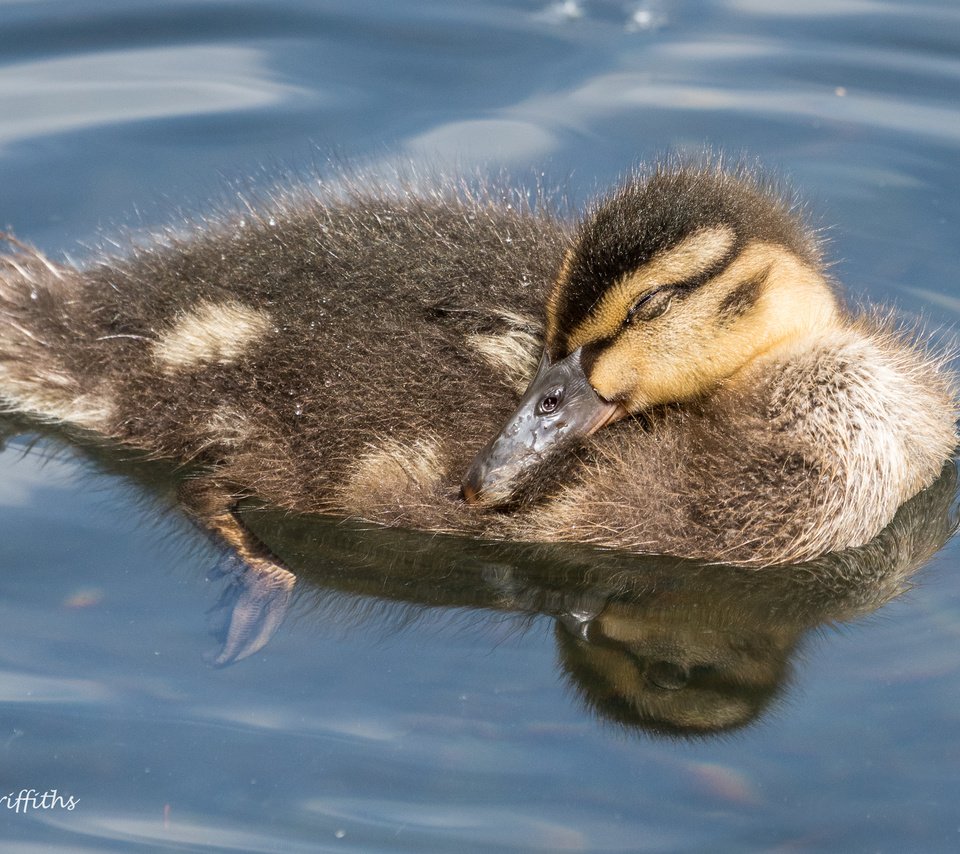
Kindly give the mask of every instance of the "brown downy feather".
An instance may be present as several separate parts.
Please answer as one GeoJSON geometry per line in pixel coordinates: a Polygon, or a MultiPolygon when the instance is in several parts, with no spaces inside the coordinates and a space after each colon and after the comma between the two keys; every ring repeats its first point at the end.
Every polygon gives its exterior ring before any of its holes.
{"type": "MultiPolygon", "coordinates": [[[[0,262],[0,394],[9,408],[87,429],[162,457],[201,464],[208,480],[232,497],[254,496],[292,511],[341,513],[383,523],[495,537],[581,541],[644,552],[661,552],[748,564],[796,561],[868,541],[891,519],[898,505],[934,480],[954,447],[954,391],[942,366],[913,342],[876,323],[857,322],[780,362],[755,366],[756,375],[736,393],[719,392],[609,427],[525,486],[512,512],[481,512],[459,500],[459,480],[470,460],[510,413],[543,345],[543,302],[574,231],[546,206],[527,206],[509,193],[380,192],[359,190],[319,197],[300,194],[276,201],[260,212],[213,220],[185,235],[172,233],[80,269],[58,265],[16,242],[0,262]]],[[[604,216],[617,228],[629,227],[631,198],[653,222],[679,193],[683,203],[647,234],[652,242],[676,240],[690,224],[716,223],[733,216],[738,233],[755,229],[811,263],[819,261],[814,241],[759,184],[707,168],[661,170],[646,195],[639,177],[595,207],[579,231],[586,255],[603,250],[604,216]]]]}
{"type": "Polygon", "coordinates": [[[585,463],[548,501],[504,522],[504,535],[536,540],[586,542],[607,546],[669,553],[727,563],[751,565],[794,563],[873,540],[904,501],[931,484],[956,447],[954,390],[942,359],[917,346],[916,337],[884,320],[860,320],[852,327],[826,336],[817,346],[780,363],[756,366],[747,381],[685,406],[665,407],[643,419],[618,424],[592,437],[580,453],[585,463]]]}

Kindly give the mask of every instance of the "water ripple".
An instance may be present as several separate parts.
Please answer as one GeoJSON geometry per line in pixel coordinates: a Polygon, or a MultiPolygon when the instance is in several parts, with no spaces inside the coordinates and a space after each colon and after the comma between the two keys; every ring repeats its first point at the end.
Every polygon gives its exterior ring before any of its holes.
{"type": "Polygon", "coordinates": [[[196,45],[191,46],[112,51],[8,65],[0,69],[0,145],[30,138],[95,126],[143,120],[263,108],[291,97],[299,90],[272,79],[261,51],[247,47],[196,45]]]}

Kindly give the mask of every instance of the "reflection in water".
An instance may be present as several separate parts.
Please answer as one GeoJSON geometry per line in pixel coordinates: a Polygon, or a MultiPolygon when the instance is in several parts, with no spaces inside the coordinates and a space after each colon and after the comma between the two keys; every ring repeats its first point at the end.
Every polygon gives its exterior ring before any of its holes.
{"type": "MultiPolygon", "coordinates": [[[[451,542],[318,523],[286,543],[280,523],[263,519],[276,547],[305,564],[284,626],[260,655],[218,671],[202,665],[202,616],[220,588],[202,580],[213,553],[195,536],[161,543],[184,526],[124,506],[139,487],[81,474],[73,452],[40,469],[38,452],[20,464],[18,439],[5,456],[0,484],[4,529],[3,779],[11,785],[67,788],[83,799],[74,812],[6,813],[2,850],[492,851],[767,850],[951,850],[956,846],[960,585],[956,536],[931,562],[916,590],[836,633],[817,628],[817,607],[842,624],[899,592],[913,571],[903,555],[859,586],[814,575],[783,579],[720,569],[712,589],[729,611],[748,610],[783,670],[767,698],[749,697],[762,724],[741,726],[732,736],[654,739],[613,718],[637,719],[638,690],[674,703],[697,688],[693,652],[718,657],[748,632],[738,617],[721,646],[703,608],[710,578],[697,567],[640,560],[590,576],[588,552],[576,573],[530,555],[451,542]],[[678,661],[663,639],[683,624],[689,687],[651,689],[632,655],[678,661]],[[89,587],[103,592],[100,606],[70,609],[67,597],[89,587]],[[787,594],[748,597],[739,590],[780,583],[787,594]]],[[[228,200],[234,188],[267,185],[333,152],[350,161],[436,160],[560,183],[576,205],[635,163],[674,147],[749,152],[803,188],[816,224],[829,225],[839,274],[864,300],[890,302],[937,325],[960,317],[959,170],[960,3],[850,0],[678,2],[674,0],[532,0],[522,3],[370,2],[7,2],[0,5],[0,158],[5,216],[23,238],[55,252],[131,226],[139,232],[228,200]],[[658,31],[628,33],[627,13],[654,9],[669,17],[658,31]],[[583,12],[558,22],[540,14],[557,5],[583,12]]],[[[946,528],[945,513],[930,505],[929,526],[896,547],[918,554],[946,528]]],[[[144,504],[161,489],[173,505],[173,477],[143,469],[144,504]]],[[[109,457],[106,465],[131,477],[134,467],[109,457]]],[[[670,686],[678,675],[658,669],[649,676],[670,686]]]]}
{"type": "Polygon", "coordinates": [[[904,591],[916,570],[948,539],[956,524],[951,509],[958,475],[950,462],[934,485],[903,506],[891,524],[869,544],[798,566],[753,570],[664,558],[644,558],[580,547],[480,542],[393,529],[365,529],[334,521],[284,517],[270,513],[248,513],[247,522],[296,573],[303,587],[315,591],[318,606],[325,601],[323,593],[334,589],[361,597],[355,604],[369,617],[371,599],[384,603],[405,602],[415,609],[464,606],[554,618],[560,666],[580,698],[601,718],[656,733],[703,734],[735,728],[755,720],[788,683],[790,659],[806,632],[819,626],[848,621],[872,612],[904,591]]]}
{"type": "MultiPolygon", "coordinates": [[[[298,517],[265,508],[245,508],[243,521],[296,576],[299,609],[304,619],[375,620],[390,627],[409,624],[430,609],[468,608],[490,617],[507,613],[524,622],[541,615],[553,618],[560,669],[582,702],[601,719],[656,734],[701,735],[738,728],[756,720],[789,683],[791,658],[810,629],[863,617],[907,590],[912,576],[955,530],[956,466],[950,462],[934,485],[903,505],[890,525],[868,544],[804,564],[758,570],[698,563],[670,557],[642,557],[577,545],[491,542],[366,525],[325,517],[298,517]]],[[[269,586],[269,577],[251,571],[231,554],[225,554],[216,572],[227,581],[219,603],[212,609],[221,646],[210,660],[217,665],[230,664],[263,647],[287,614],[292,596],[269,586]]],[[[98,467],[136,480],[155,503],[171,506],[181,476],[164,463],[131,460],[130,452],[84,443],[98,467]]],[[[0,421],[0,436],[39,428],[22,419],[0,421]]]]}
{"type": "MultiPolygon", "coordinates": [[[[489,615],[508,613],[522,620],[540,616],[553,617],[560,668],[578,696],[599,718],[655,734],[701,735],[738,728],[757,719],[789,682],[791,657],[809,630],[865,616],[905,591],[914,573],[954,533],[957,470],[948,462],[936,483],[901,507],[891,524],[868,544],[800,565],[757,570],[698,563],[674,558],[642,557],[577,545],[491,542],[380,527],[323,517],[296,517],[265,508],[247,508],[243,521],[296,576],[299,607],[306,619],[375,619],[388,625],[407,624],[431,608],[470,608],[489,615]]],[[[221,623],[213,629],[223,645],[209,660],[218,666],[233,663],[263,647],[288,613],[291,590],[271,588],[269,576],[252,572],[231,554],[225,554],[217,571],[227,581],[220,601],[212,610],[221,623]]],[[[170,506],[183,473],[173,473],[166,463],[132,460],[129,452],[83,443],[98,467],[136,480],[156,503],[170,506]]],[[[27,421],[9,418],[0,423],[0,436],[39,429],[27,421]]]]}

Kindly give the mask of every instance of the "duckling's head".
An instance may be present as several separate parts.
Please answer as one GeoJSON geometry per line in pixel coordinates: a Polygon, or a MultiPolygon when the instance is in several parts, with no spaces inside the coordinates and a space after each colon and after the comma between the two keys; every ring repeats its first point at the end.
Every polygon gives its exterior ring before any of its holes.
{"type": "Polygon", "coordinates": [[[837,321],[837,302],[822,271],[817,242],[783,198],[746,171],[728,172],[709,166],[662,168],[646,178],[635,177],[591,208],[578,227],[546,302],[546,339],[541,363],[518,408],[502,430],[473,461],[463,482],[463,495],[472,502],[492,507],[513,502],[545,465],[571,443],[620,418],[659,405],[682,402],[708,394],[767,353],[816,334],[837,321]]]}

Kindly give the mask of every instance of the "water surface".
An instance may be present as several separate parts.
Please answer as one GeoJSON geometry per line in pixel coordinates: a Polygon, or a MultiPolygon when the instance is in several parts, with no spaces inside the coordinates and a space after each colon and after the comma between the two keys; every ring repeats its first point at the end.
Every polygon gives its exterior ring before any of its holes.
{"type": "MultiPolygon", "coordinates": [[[[576,552],[477,551],[476,544],[262,518],[304,578],[295,611],[261,653],[225,669],[205,664],[224,580],[214,573],[219,554],[173,509],[171,473],[34,427],[8,441],[0,461],[0,793],[54,789],[79,799],[74,809],[0,810],[0,841],[11,851],[400,851],[955,850],[960,836],[959,544],[950,541],[916,576],[912,564],[947,535],[952,489],[949,476],[881,550],[897,564],[866,557],[869,585],[825,589],[782,576],[707,575],[677,562],[603,563],[576,552]],[[667,643],[737,674],[734,700],[691,706],[724,725],[724,734],[678,738],[660,712],[635,720],[603,686],[604,656],[631,651],[655,688],[676,690],[667,643]],[[742,653],[764,648],[748,668],[742,653]]],[[[788,5],[757,0],[626,2],[345,2],[189,0],[152,6],[121,0],[25,0],[0,5],[0,222],[56,257],[83,258],[92,244],[208,211],[279,178],[330,170],[329,158],[376,167],[404,160],[544,180],[580,202],[636,163],[671,151],[710,148],[759,160],[797,186],[829,239],[834,271],[858,297],[889,302],[950,332],[959,315],[960,11],[954,3],[840,0],[788,5]]]]}

